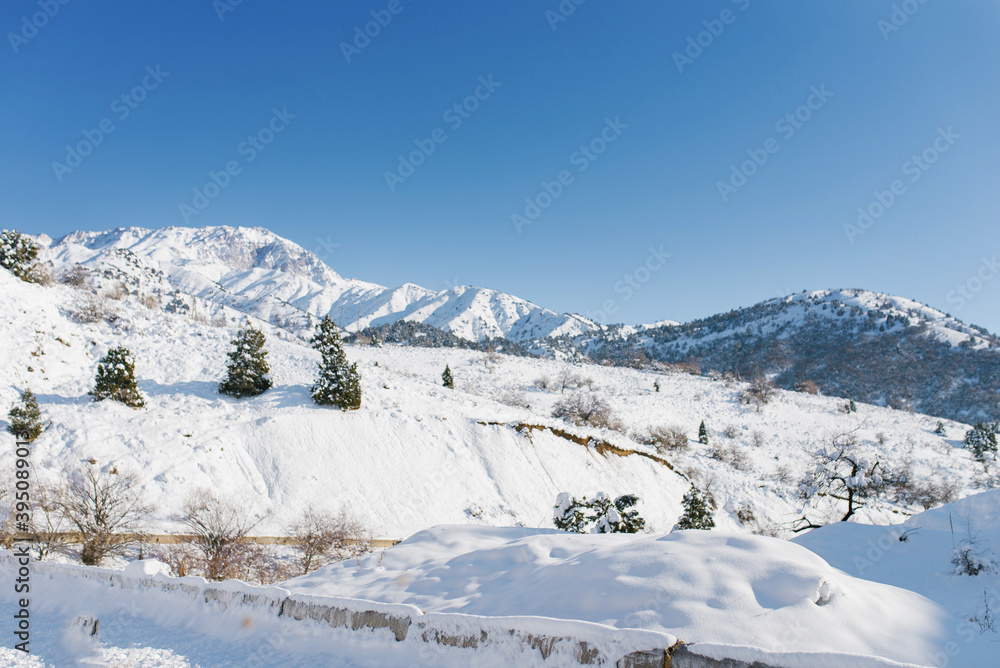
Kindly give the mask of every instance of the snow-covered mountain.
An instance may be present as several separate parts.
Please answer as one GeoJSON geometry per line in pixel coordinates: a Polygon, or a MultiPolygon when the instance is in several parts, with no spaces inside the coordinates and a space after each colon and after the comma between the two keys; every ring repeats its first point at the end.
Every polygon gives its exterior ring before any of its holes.
{"type": "Polygon", "coordinates": [[[122,282],[130,293],[169,298],[166,304],[185,310],[196,307],[190,297],[202,300],[202,313],[209,316],[221,305],[294,330],[308,330],[311,321],[329,315],[346,331],[404,320],[424,323],[467,339],[504,338],[515,341],[563,335],[577,335],[597,327],[594,323],[575,315],[561,315],[514,296],[489,289],[460,286],[437,292],[408,283],[393,289],[339,275],[312,252],[263,228],[221,227],[190,228],[174,227],[152,230],[134,227],[101,232],[74,232],[51,243],[42,256],[62,272],[75,263],[95,270],[109,280],[122,282]]]}
{"type": "Polygon", "coordinates": [[[627,363],[641,353],[661,362],[686,363],[704,372],[731,373],[747,379],[763,373],[788,390],[813,382],[824,394],[845,397],[966,421],[995,420],[1000,414],[1000,338],[979,327],[963,323],[952,316],[912,300],[863,290],[822,290],[766,301],[759,304],[683,324],[669,324],[639,331],[618,327],[563,339],[560,344],[582,349],[593,359],[627,363]]]}

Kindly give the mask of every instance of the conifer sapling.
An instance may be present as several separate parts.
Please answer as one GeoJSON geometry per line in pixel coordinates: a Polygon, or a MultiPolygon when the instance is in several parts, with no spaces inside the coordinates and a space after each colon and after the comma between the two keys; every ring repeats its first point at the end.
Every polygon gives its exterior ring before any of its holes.
{"type": "Polygon", "coordinates": [[[263,332],[255,328],[248,320],[237,333],[232,343],[234,349],[228,354],[227,373],[226,378],[220,383],[218,392],[238,398],[257,396],[268,390],[272,385],[269,366],[266,360],[267,352],[265,348],[266,338],[263,332]]]}
{"type": "Polygon", "coordinates": [[[6,429],[19,439],[29,442],[34,441],[43,431],[40,410],[36,398],[30,390],[26,389],[21,395],[19,402],[14,405],[8,413],[9,425],[6,429]]]}
{"type": "Polygon", "coordinates": [[[344,411],[358,409],[361,405],[361,393],[360,378],[356,363],[348,363],[338,329],[332,320],[327,315],[319,325],[311,341],[313,346],[321,355],[318,378],[311,390],[312,397],[316,404],[336,406],[344,411]]]}
{"type": "Polygon", "coordinates": [[[691,529],[706,530],[714,528],[715,524],[710,507],[702,492],[692,484],[683,499],[684,512],[674,528],[680,530],[691,529]]]}
{"type": "Polygon", "coordinates": [[[121,345],[110,350],[105,357],[100,360],[97,370],[94,387],[89,393],[97,401],[108,399],[114,400],[134,408],[144,407],[145,402],[137,386],[134,374],[135,362],[133,354],[126,348],[121,345]]]}
{"type": "Polygon", "coordinates": [[[454,389],[454,380],[449,366],[446,364],[445,370],[442,374],[443,386],[450,389],[454,389]]]}
{"type": "Polygon", "coordinates": [[[699,434],[698,439],[700,444],[708,444],[708,440],[707,429],[703,419],[699,427],[699,434]]]}

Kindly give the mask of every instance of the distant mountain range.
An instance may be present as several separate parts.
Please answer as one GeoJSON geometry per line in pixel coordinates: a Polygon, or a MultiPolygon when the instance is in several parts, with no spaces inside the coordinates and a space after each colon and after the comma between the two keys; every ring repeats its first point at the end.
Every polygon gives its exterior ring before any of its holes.
{"type": "Polygon", "coordinates": [[[731,372],[742,377],[766,374],[788,390],[811,380],[828,394],[968,421],[1000,418],[1000,337],[912,300],[861,290],[828,290],[798,294],[684,324],[667,321],[645,326],[602,325],[576,314],[561,314],[508,294],[489,289],[462,286],[436,292],[410,283],[392,288],[340,276],[313,253],[262,228],[215,227],[197,228],[170,227],[158,230],[126,228],[102,232],[75,232],[47,244],[42,257],[53,264],[57,274],[79,263],[106,281],[122,284],[130,293],[157,296],[166,310],[195,311],[206,317],[243,312],[301,334],[327,314],[348,332],[387,332],[392,340],[430,345],[457,345],[461,341],[508,340],[515,350],[617,364],[641,364],[649,360],[694,365],[700,372],[731,372]],[[436,329],[452,336],[427,336],[436,329]]]}

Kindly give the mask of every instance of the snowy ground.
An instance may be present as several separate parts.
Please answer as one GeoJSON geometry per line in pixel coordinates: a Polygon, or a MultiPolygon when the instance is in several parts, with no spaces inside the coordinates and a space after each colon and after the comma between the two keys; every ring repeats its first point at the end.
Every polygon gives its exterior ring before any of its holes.
{"type": "MultiPolygon", "coordinates": [[[[635,493],[651,531],[667,531],[676,522],[689,479],[645,458],[606,456],[546,432],[533,431],[530,439],[507,427],[480,424],[486,422],[521,422],[562,427],[578,435],[600,437],[629,450],[653,451],[618,432],[570,426],[550,416],[560,391],[542,391],[532,384],[543,374],[554,379],[567,370],[588,378],[631,433],[656,425],[680,425],[693,441],[687,452],[667,455],[675,469],[711,492],[720,507],[715,519],[720,528],[787,534],[787,526],[804,511],[795,493],[810,453],[834,435],[856,429],[859,439],[895,467],[910,466],[913,480],[946,483],[961,497],[983,484],[982,469],[960,445],[967,426],[946,421],[947,436],[934,435],[935,418],[863,405],[853,415],[840,412],[844,400],[784,391],[760,413],[736,400],[742,386],[693,376],[508,357],[491,366],[481,353],[443,349],[348,347],[348,356],[359,363],[364,396],[362,410],[347,414],[313,405],[308,394],[318,356],[301,342],[268,327],[274,389],[259,397],[237,401],[216,392],[233,331],[143,307],[129,299],[110,303],[121,313],[116,323],[80,324],[70,314],[84,293],[70,287],[27,285],[0,271],[0,402],[7,408],[24,386],[35,391],[50,427],[32,446],[38,476],[53,479],[91,459],[103,468],[122,467],[141,471],[148,497],[158,509],[155,529],[177,528],[168,520],[189,490],[202,486],[253,499],[258,511],[272,513],[258,531],[278,534],[308,504],[352,510],[378,537],[403,538],[423,528],[442,523],[551,527],[551,510],[557,494],[635,493]],[[135,351],[139,384],[148,407],[137,411],[111,402],[93,403],[88,395],[98,359],[118,343],[135,351]],[[737,467],[707,455],[719,446],[742,459],[737,467]],[[443,388],[439,377],[446,363],[454,370],[456,390],[443,388]],[[701,420],[708,424],[710,447],[694,443],[701,420]],[[754,520],[737,520],[739,510],[752,512],[754,520]],[[504,404],[523,400],[530,408],[504,404]]],[[[886,504],[880,509],[862,510],[857,519],[879,524],[897,523],[922,508],[886,504]]],[[[813,521],[837,517],[834,509],[810,509],[813,521]]],[[[10,470],[10,450],[5,447],[0,470],[10,470]]]]}

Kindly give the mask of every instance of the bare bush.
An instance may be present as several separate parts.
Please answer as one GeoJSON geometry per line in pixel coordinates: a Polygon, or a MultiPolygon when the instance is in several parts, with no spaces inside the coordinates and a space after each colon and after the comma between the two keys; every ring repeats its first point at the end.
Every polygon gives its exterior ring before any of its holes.
{"type": "Polygon", "coordinates": [[[805,380],[798,383],[794,386],[795,391],[803,392],[814,395],[818,394],[820,390],[820,386],[815,381],[811,380],[805,380]]]}
{"type": "Polygon", "coordinates": [[[371,540],[369,534],[360,523],[343,511],[336,515],[326,511],[318,511],[310,507],[300,519],[290,527],[289,532],[292,542],[299,552],[296,563],[300,571],[304,574],[333,562],[355,557],[371,550],[371,540]]]}
{"type": "Polygon", "coordinates": [[[659,452],[675,452],[687,449],[689,441],[683,428],[675,425],[668,426],[660,425],[650,427],[646,432],[634,434],[633,439],[646,445],[655,446],[659,452]]]}
{"type": "Polygon", "coordinates": [[[553,386],[551,378],[547,375],[544,374],[539,377],[533,382],[534,386],[542,390],[550,390],[553,386]]]}
{"type": "Polygon", "coordinates": [[[128,295],[128,291],[122,282],[116,281],[107,292],[106,296],[110,299],[117,301],[121,300],[128,295]]]}
{"type": "Polygon", "coordinates": [[[524,392],[516,389],[510,389],[501,393],[497,399],[499,402],[509,406],[519,407],[527,409],[530,408],[530,404],[524,392]]]}
{"type": "Polygon", "coordinates": [[[737,396],[741,403],[755,407],[758,411],[772,400],[776,392],[776,387],[773,382],[763,376],[758,376],[750,382],[748,386],[737,396]]]}
{"type": "Polygon", "coordinates": [[[32,499],[31,532],[34,537],[33,545],[37,561],[41,561],[56,553],[65,551],[66,542],[64,533],[65,525],[64,518],[60,512],[58,488],[45,484],[37,484],[33,490],[32,499]]]}
{"type": "Polygon", "coordinates": [[[553,417],[557,417],[577,426],[590,426],[621,431],[623,426],[613,413],[608,403],[600,396],[590,393],[574,393],[555,403],[553,411],[553,417]]]}
{"type": "Polygon", "coordinates": [[[263,518],[252,513],[248,502],[231,499],[220,499],[210,490],[204,488],[195,491],[188,496],[177,519],[194,533],[196,546],[201,553],[202,568],[207,579],[220,580],[243,576],[252,565],[254,554],[245,539],[249,533],[263,518]]]}
{"type": "Polygon", "coordinates": [[[901,476],[901,480],[897,485],[895,499],[899,502],[909,505],[915,505],[927,510],[938,507],[947,503],[951,503],[958,499],[958,491],[954,483],[949,481],[939,483],[931,481],[916,480],[916,478],[907,471],[901,476]]]}
{"type": "Polygon", "coordinates": [[[111,305],[106,297],[91,293],[87,293],[77,299],[71,314],[77,321],[84,323],[95,323],[104,321],[113,322],[117,319],[117,311],[115,307],[111,305]]]}
{"type": "Polygon", "coordinates": [[[155,295],[150,294],[141,297],[140,302],[145,308],[152,310],[159,308],[160,304],[158,297],[155,295]]]}
{"type": "Polygon", "coordinates": [[[74,287],[81,288],[87,285],[90,273],[89,270],[78,264],[71,269],[63,274],[59,279],[61,283],[74,287]]]}
{"type": "Polygon", "coordinates": [[[723,435],[729,439],[733,439],[737,437],[740,433],[740,429],[734,425],[727,425],[723,430],[723,435]]]}
{"type": "Polygon", "coordinates": [[[68,482],[56,490],[54,502],[57,511],[79,532],[82,545],[80,558],[84,564],[96,566],[109,556],[121,555],[127,547],[138,542],[148,516],[153,511],[152,507],[146,504],[141,493],[140,480],[137,474],[113,469],[109,472],[102,472],[92,466],[70,473],[68,482]]]}
{"type": "Polygon", "coordinates": [[[751,434],[751,442],[754,447],[759,448],[763,447],[766,442],[765,436],[763,432],[759,430],[754,430],[751,434]]]}
{"type": "Polygon", "coordinates": [[[707,453],[709,457],[727,463],[735,469],[741,471],[749,471],[752,467],[752,463],[750,459],[743,450],[734,444],[724,446],[720,445],[713,446],[707,453]]]}
{"type": "Polygon", "coordinates": [[[201,555],[190,543],[183,542],[160,546],[153,553],[153,557],[169,566],[174,576],[183,577],[196,574],[199,570],[201,555]]]}

